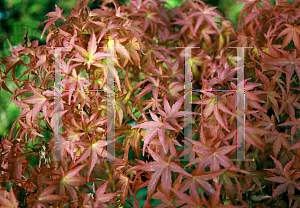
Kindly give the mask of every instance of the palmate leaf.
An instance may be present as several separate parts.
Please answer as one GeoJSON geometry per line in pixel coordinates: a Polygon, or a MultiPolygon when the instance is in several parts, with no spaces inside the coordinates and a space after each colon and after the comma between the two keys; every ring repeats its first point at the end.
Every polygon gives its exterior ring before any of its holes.
{"type": "Polygon", "coordinates": [[[209,165],[211,171],[216,171],[220,170],[220,165],[231,170],[242,172],[247,174],[249,172],[240,169],[235,166],[228,158],[228,157],[224,155],[226,154],[235,149],[236,149],[236,146],[227,146],[219,147],[220,143],[219,141],[214,147],[215,148],[204,148],[206,149],[199,148],[192,150],[200,154],[205,156],[201,159],[203,168],[209,165]]]}
{"type": "MultiPolygon", "coordinates": [[[[256,124],[252,124],[251,122],[247,121],[245,123],[245,140],[247,143],[245,144],[247,149],[252,145],[258,148],[262,151],[264,151],[264,147],[268,146],[267,145],[265,141],[263,140],[262,136],[264,135],[268,135],[271,133],[270,131],[266,129],[260,128],[262,126],[259,124],[263,123],[263,122],[256,124]]],[[[238,130],[235,129],[228,133],[224,139],[222,140],[228,140],[235,137],[236,135],[236,131],[240,131],[244,128],[241,126],[240,127],[239,125],[238,130]]]]}
{"type": "Polygon", "coordinates": [[[5,194],[3,194],[7,196],[0,195],[0,205],[2,205],[1,208],[13,208],[18,207],[18,203],[19,204],[13,191],[13,188],[11,187],[9,192],[5,194]]]}
{"type": "MultiPolygon", "coordinates": [[[[300,129],[300,118],[297,119],[293,117],[291,117],[291,121],[287,121],[277,126],[292,126],[291,133],[291,139],[293,142],[293,138],[298,128],[299,131],[300,129]]],[[[300,142],[299,142],[292,147],[289,149],[298,148],[296,147],[300,146],[300,142]]]]}
{"type": "Polygon", "coordinates": [[[300,103],[298,102],[300,98],[300,95],[296,93],[293,94],[291,90],[289,93],[283,93],[282,100],[282,105],[280,109],[280,114],[285,108],[291,117],[295,117],[295,108],[300,109],[300,103]]]}
{"type": "Polygon", "coordinates": [[[181,206],[185,203],[181,201],[174,201],[174,196],[166,195],[166,194],[162,192],[158,189],[156,193],[154,194],[152,198],[155,199],[160,199],[163,203],[164,204],[160,204],[156,207],[158,208],[175,207],[183,207],[181,206]]]}
{"type": "Polygon", "coordinates": [[[277,99],[281,97],[280,96],[276,91],[277,91],[278,87],[275,88],[276,82],[274,78],[272,78],[270,82],[269,78],[262,73],[258,70],[256,68],[256,72],[259,76],[261,80],[265,83],[263,86],[264,91],[266,94],[266,99],[267,101],[265,105],[265,108],[268,109],[269,104],[271,104],[276,116],[278,121],[279,121],[279,110],[278,103],[277,99]]]}
{"type": "Polygon", "coordinates": [[[263,62],[265,63],[276,66],[284,66],[286,67],[284,73],[286,73],[287,90],[289,93],[290,89],[290,84],[292,76],[295,70],[299,80],[300,78],[300,58],[297,58],[297,54],[295,49],[293,52],[288,52],[284,54],[280,57],[272,59],[273,58],[268,58],[263,62]]]}
{"type": "Polygon", "coordinates": [[[220,204],[220,198],[222,183],[221,183],[217,185],[217,189],[215,193],[214,193],[212,197],[208,202],[206,199],[203,195],[203,192],[201,193],[202,199],[203,204],[208,208],[239,208],[248,207],[245,205],[240,206],[228,205],[229,204],[225,205],[220,204]]]}
{"type": "Polygon", "coordinates": [[[169,121],[174,125],[180,128],[179,129],[183,128],[181,127],[175,119],[175,118],[182,117],[183,117],[189,114],[189,115],[193,115],[195,114],[200,115],[199,113],[183,111],[178,112],[181,107],[184,100],[184,97],[182,97],[178,100],[175,103],[171,108],[169,103],[167,100],[166,95],[164,98],[164,111],[162,111],[158,106],[158,110],[161,115],[162,116],[164,117],[164,121],[169,121]]]}
{"type": "Polygon", "coordinates": [[[212,26],[219,34],[220,32],[213,18],[214,17],[218,17],[222,19],[224,18],[221,15],[215,11],[214,10],[218,7],[208,7],[210,6],[203,4],[205,5],[200,6],[196,3],[191,2],[193,1],[188,0],[188,1],[195,9],[199,11],[200,12],[195,12],[189,17],[197,16],[197,19],[195,27],[193,31],[193,36],[195,36],[198,29],[203,22],[205,20],[206,20],[208,24],[212,26]]]}
{"type": "MultiPolygon", "coordinates": [[[[175,144],[176,145],[182,147],[182,146],[176,139],[175,140],[173,136],[170,136],[167,134],[164,141],[165,141],[165,143],[166,151],[169,152],[170,150],[170,155],[172,155],[177,159],[179,159],[177,153],[175,144]]],[[[159,145],[157,146],[162,147],[161,144],[161,142],[157,139],[153,139],[150,144],[151,145],[159,145]]],[[[163,152],[163,149],[162,150],[163,152]]]]}
{"type": "Polygon", "coordinates": [[[144,155],[146,147],[154,137],[158,134],[159,138],[165,152],[167,152],[165,142],[165,129],[173,130],[176,131],[176,129],[171,126],[168,122],[164,121],[162,121],[161,117],[159,118],[151,111],[149,111],[151,116],[154,121],[150,121],[137,125],[131,128],[150,128],[150,130],[146,136],[144,143],[143,150],[143,155],[144,155]]]}
{"type": "Polygon", "coordinates": [[[267,139],[268,144],[269,143],[274,141],[273,149],[275,158],[276,158],[282,146],[283,146],[287,149],[291,148],[290,147],[288,140],[286,138],[291,136],[287,134],[281,132],[275,131],[275,133],[270,135],[267,139]]]}
{"type": "Polygon", "coordinates": [[[125,175],[121,173],[118,176],[119,180],[116,185],[116,190],[120,190],[121,201],[125,206],[125,203],[129,192],[132,196],[132,190],[131,192],[130,184],[134,183],[125,175]]]}
{"type": "MultiPolygon", "coordinates": [[[[246,79],[245,82],[246,84],[246,81],[247,83],[244,87],[244,82],[240,82],[239,84],[240,89],[245,88],[245,94],[246,100],[245,98],[246,108],[246,115],[249,110],[248,111],[248,106],[252,107],[252,108],[260,110],[266,113],[267,111],[266,109],[262,107],[259,103],[263,101],[263,100],[258,97],[257,95],[264,94],[268,92],[257,90],[256,89],[255,88],[262,85],[260,83],[256,83],[248,82],[247,81],[251,79],[246,79]],[[253,91],[252,91],[254,88],[255,90],[253,91]]],[[[231,85],[233,89],[237,89],[237,86],[233,83],[231,83],[231,85]]],[[[238,99],[241,99],[239,96],[238,99]]]]}
{"type": "Polygon", "coordinates": [[[63,19],[65,22],[65,19],[63,15],[63,10],[62,10],[57,6],[56,5],[55,12],[50,12],[45,16],[51,17],[47,20],[46,20],[40,24],[39,24],[37,28],[41,25],[47,22],[46,26],[45,26],[43,31],[41,37],[42,38],[45,32],[48,28],[51,25],[56,21],[60,19],[63,19]]]}
{"type": "MultiPolygon", "coordinates": [[[[156,80],[152,77],[151,76],[143,75],[144,76],[152,83],[149,84],[143,89],[141,91],[136,97],[136,99],[132,106],[135,106],[137,102],[141,100],[142,97],[151,91],[152,91],[153,96],[154,100],[155,98],[156,106],[158,106],[158,99],[159,89],[161,89],[167,92],[166,88],[162,85],[160,84],[160,80],[158,77],[156,80]]],[[[143,81],[145,81],[144,79],[143,81]]]]}
{"type": "Polygon", "coordinates": [[[112,157],[107,151],[105,148],[105,145],[106,147],[108,143],[114,142],[115,141],[111,141],[101,140],[95,141],[95,139],[94,139],[90,142],[74,142],[80,146],[84,147],[84,149],[82,153],[81,153],[79,157],[74,164],[73,164],[69,167],[72,168],[84,160],[89,157],[88,163],[89,165],[88,173],[87,178],[87,182],[89,182],[91,172],[95,166],[99,156],[103,158],[105,158],[109,156],[112,157]]]}
{"type": "Polygon", "coordinates": [[[191,188],[191,195],[189,196],[185,194],[181,191],[178,191],[172,188],[171,189],[181,201],[187,204],[187,205],[181,207],[184,208],[196,208],[203,207],[203,205],[208,208],[235,208],[233,207],[241,208],[246,206],[244,206],[224,205],[220,204],[220,198],[222,183],[221,183],[217,185],[217,191],[214,193],[209,201],[204,197],[203,192],[201,192],[201,199],[199,196],[197,189],[194,187],[191,188]]]}
{"type": "Polygon", "coordinates": [[[47,119],[48,116],[47,111],[46,101],[47,103],[47,98],[40,93],[33,87],[30,84],[29,86],[30,88],[34,94],[33,96],[24,99],[22,100],[28,103],[34,104],[34,106],[31,112],[31,115],[32,123],[34,123],[34,120],[42,108],[43,112],[43,113],[47,119]]]}
{"type": "MultiPolygon", "coordinates": [[[[125,60],[123,61],[121,58],[122,62],[122,65],[120,65],[118,59],[115,59],[116,64],[120,67],[122,68],[126,66],[129,60],[132,65],[133,63],[129,54],[126,48],[121,43],[126,41],[129,37],[126,37],[122,39],[117,39],[117,37],[114,38],[114,39],[111,37],[109,37],[108,41],[105,42],[105,46],[108,47],[115,47],[114,50],[114,56],[117,57],[123,56],[125,60]]],[[[106,48],[105,49],[106,51],[106,48]]]]}
{"type": "Polygon", "coordinates": [[[204,172],[204,169],[202,165],[201,164],[201,160],[192,174],[192,177],[187,179],[181,184],[181,188],[179,190],[183,192],[187,190],[189,188],[193,187],[197,189],[198,186],[202,189],[207,193],[211,195],[213,195],[215,192],[214,188],[212,187],[210,183],[207,182],[207,180],[213,179],[217,177],[226,171],[228,168],[220,170],[214,171],[204,172]]]}
{"type": "Polygon", "coordinates": [[[219,110],[220,110],[233,116],[235,116],[237,115],[233,113],[223,104],[228,102],[228,99],[226,98],[226,94],[225,94],[221,96],[215,95],[212,93],[208,92],[204,92],[202,93],[210,98],[207,98],[199,101],[193,102],[191,103],[196,104],[206,105],[205,106],[205,108],[202,114],[203,118],[205,119],[209,118],[212,113],[213,113],[216,119],[223,128],[229,132],[229,130],[223,119],[221,114],[219,110]]]}
{"type": "Polygon", "coordinates": [[[291,170],[290,170],[294,162],[295,158],[293,156],[293,159],[286,164],[284,168],[282,167],[281,163],[272,156],[270,155],[276,166],[276,169],[264,169],[270,171],[277,174],[278,176],[267,178],[265,179],[277,183],[281,183],[281,185],[277,186],[272,195],[272,198],[275,198],[287,190],[289,195],[294,195],[296,189],[300,190],[300,187],[299,182],[295,181],[300,177],[299,171],[295,169],[291,170]]]}
{"type": "Polygon", "coordinates": [[[299,51],[300,49],[300,39],[299,41],[300,30],[299,26],[293,26],[288,24],[284,24],[287,28],[282,31],[281,32],[277,37],[277,39],[284,35],[286,35],[285,39],[284,40],[281,48],[283,49],[284,48],[289,44],[292,39],[293,41],[295,46],[299,51]]]}
{"type": "Polygon", "coordinates": [[[164,192],[168,193],[171,187],[172,180],[171,176],[171,172],[177,172],[182,174],[187,177],[191,177],[192,175],[183,170],[179,165],[174,162],[171,162],[171,159],[172,155],[170,155],[167,160],[166,158],[161,156],[149,148],[148,149],[148,150],[152,157],[154,158],[155,162],[146,163],[142,165],[138,165],[126,171],[138,170],[151,171],[155,171],[155,172],[150,179],[147,194],[149,199],[151,197],[155,189],[160,178],[161,178],[161,183],[164,184],[163,187],[164,192]]]}
{"type": "Polygon", "coordinates": [[[33,200],[34,200],[34,208],[49,207],[48,204],[48,203],[59,202],[64,202],[67,200],[62,196],[51,194],[52,193],[56,190],[56,187],[54,186],[50,186],[46,188],[41,192],[42,193],[37,194],[35,199],[34,199],[29,200],[29,202],[33,202],[33,200]]]}
{"type": "Polygon", "coordinates": [[[193,18],[190,16],[188,16],[184,13],[180,11],[177,12],[180,14],[180,18],[177,19],[175,18],[176,21],[170,24],[177,25],[183,25],[183,27],[182,27],[180,32],[179,35],[180,36],[185,33],[188,28],[191,32],[195,33],[194,32],[194,27],[193,29],[194,22],[193,18]]]}
{"type": "Polygon", "coordinates": [[[107,202],[109,201],[119,194],[118,192],[114,193],[110,193],[104,194],[107,187],[108,183],[110,179],[108,179],[102,186],[98,188],[95,195],[91,201],[90,199],[90,195],[85,195],[83,205],[84,203],[83,207],[87,207],[87,208],[92,206],[94,208],[105,208],[109,207],[103,202],[107,202]]]}
{"type": "Polygon", "coordinates": [[[132,37],[130,41],[125,44],[125,47],[131,56],[134,62],[139,66],[140,64],[140,56],[138,51],[140,50],[140,47],[136,37],[132,37]]]}
{"type": "Polygon", "coordinates": [[[198,192],[197,194],[197,189],[196,189],[193,187],[191,187],[191,196],[189,196],[185,194],[181,191],[176,190],[172,188],[171,189],[180,200],[181,201],[184,203],[188,204],[182,207],[184,208],[193,208],[202,207],[203,204],[200,197],[199,196],[198,192]]]}
{"type": "Polygon", "coordinates": [[[60,169],[60,174],[58,179],[51,180],[45,181],[45,183],[50,185],[49,189],[53,190],[51,193],[55,190],[58,189],[59,196],[68,196],[70,201],[75,201],[75,206],[78,202],[78,195],[76,191],[73,187],[74,186],[79,186],[87,183],[87,181],[85,177],[78,175],[79,171],[85,166],[88,164],[84,164],[74,168],[74,164],[73,167],[69,167],[68,171],[65,172],[61,166],[60,169]]]}
{"type": "Polygon", "coordinates": [[[23,55],[19,52],[21,50],[18,48],[20,50],[16,50],[12,45],[8,39],[7,40],[10,46],[10,51],[12,55],[12,56],[5,57],[1,58],[1,64],[2,63],[6,66],[6,72],[4,72],[6,76],[8,74],[10,70],[12,70],[11,73],[12,77],[15,81],[16,78],[15,75],[15,70],[18,65],[22,65],[25,66],[28,64],[23,60],[19,57],[23,55]],[[3,63],[2,61],[2,60],[10,62],[7,65],[4,61],[3,63]]]}
{"type": "Polygon", "coordinates": [[[70,60],[72,60],[78,62],[82,62],[86,63],[88,67],[88,71],[90,70],[90,66],[93,65],[97,66],[98,67],[107,67],[97,61],[105,58],[112,57],[114,57],[112,55],[102,52],[96,52],[97,50],[97,43],[96,39],[95,34],[96,33],[92,32],[90,39],[88,43],[88,47],[87,50],[81,46],[79,45],[74,44],[73,46],[74,46],[77,52],[75,56],[76,58],[70,60]]]}

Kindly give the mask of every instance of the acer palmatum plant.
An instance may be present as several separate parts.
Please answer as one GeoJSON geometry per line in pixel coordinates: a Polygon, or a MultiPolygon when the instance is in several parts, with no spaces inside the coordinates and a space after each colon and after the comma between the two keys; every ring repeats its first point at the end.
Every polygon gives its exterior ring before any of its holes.
{"type": "Polygon", "coordinates": [[[1,142],[1,188],[0,203],[2,207],[213,207],[298,207],[300,203],[300,182],[299,160],[300,152],[294,150],[300,147],[299,136],[300,110],[299,95],[300,62],[297,57],[299,53],[299,2],[276,1],[274,6],[266,0],[247,1],[240,16],[238,32],[214,7],[210,7],[200,0],[188,1],[170,11],[165,10],[164,1],[130,1],[130,6],[120,5],[113,1],[104,1],[98,9],[90,10],[88,6],[89,0],[79,0],[69,16],[64,17],[60,8],[48,14],[48,19],[39,25],[46,23],[42,36],[48,31],[46,45],[40,45],[36,40],[26,47],[21,44],[16,48],[10,47],[12,56],[1,58],[1,87],[12,94],[11,101],[23,111],[1,142]],[[235,47],[253,47],[245,50],[245,157],[254,161],[232,161],[236,152],[236,93],[232,91],[192,93],[193,112],[184,112],[185,94],[185,60],[184,47],[192,47],[191,56],[194,89],[237,89],[236,76],[237,68],[235,47]],[[54,80],[55,72],[54,47],[61,47],[62,94],[62,138],[61,161],[54,161],[54,141],[55,105],[54,80]],[[108,47],[114,47],[115,112],[111,112],[107,105],[107,68],[108,47]],[[115,156],[121,160],[113,161],[102,160],[108,156],[106,136],[107,113],[115,115],[115,156]],[[193,122],[189,138],[183,138],[185,115],[191,115],[193,122]],[[20,64],[28,68],[18,77],[14,76],[20,64]],[[7,82],[15,82],[14,90],[7,89],[7,82]],[[144,187],[148,187],[146,196],[139,196],[144,187]],[[188,153],[189,161],[177,160],[188,153]],[[56,26],[55,21],[62,21],[62,27],[56,26]],[[46,131],[50,134],[50,139],[43,136],[46,131]],[[29,58],[29,62],[22,61],[24,56],[29,58]],[[87,89],[102,89],[97,91],[87,89]]]}

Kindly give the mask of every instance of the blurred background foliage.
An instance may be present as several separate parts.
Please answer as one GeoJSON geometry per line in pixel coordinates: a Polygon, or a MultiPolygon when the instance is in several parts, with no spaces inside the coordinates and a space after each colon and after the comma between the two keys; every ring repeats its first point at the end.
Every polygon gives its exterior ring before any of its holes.
{"type": "MultiPolygon", "coordinates": [[[[0,58],[3,57],[10,56],[9,45],[7,39],[9,39],[13,46],[17,47],[19,43],[23,43],[23,38],[26,33],[25,27],[27,27],[29,32],[28,36],[32,42],[32,40],[39,40],[39,44],[41,45],[45,44],[46,35],[41,39],[40,39],[43,28],[45,24],[39,27],[36,31],[34,35],[33,34],[38,25],[47,18],[45,15],[50,12],[55,10],[55,5],[57,5],[64,10],[63,13],[65,17],[70,14],[72,8],[76,6],[77,0],[4,0],[0,0],[0,58]]],[[[0,137],[3,137],[13,124],[20,114],[21,110],[12,103],[9,104],[9,97],[13,96],[2,89],[0,92],[1,105],[0,112],[0,137]]],[[[202,0],[210,6],[217,6],[219,11],[229,20],[236,26],[240,12],[245,4],[245,3],[232,0],[202,0]]],[[[170,7],[178,7],[185,0],[165,0],[169,3],[170,7]]],[[[103,1],[95,0],[89,3],[89,7],[93,9],[98,7],[98,3],[103,1]]],[[[22,74],[23,70],[27,70],[22,66],[18,66],[16,73],[16,77],[22,74]]],[[[119,3],[124,3],[128,4],[129,0],[115,0],[119,3]]],[[[13,83],[8,83],[9,90],[13,90],[13,83]]],[[[1,71],[5,70],[3,65],[1,67],[1,71]]],[[[273,5],[275,0],[272,3],[273,5]]]]}

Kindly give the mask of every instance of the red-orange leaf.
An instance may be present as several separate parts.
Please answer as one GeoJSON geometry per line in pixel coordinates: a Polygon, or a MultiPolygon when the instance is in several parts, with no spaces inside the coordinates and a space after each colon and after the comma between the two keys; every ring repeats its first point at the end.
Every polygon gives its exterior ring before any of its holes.
{"type": "Polygon", "coordinates": [[[11,187],[9,192],[5,194],[7,196],[0,195],[0,205],[2,205],[1,208],[13,208],[18,207],[18,202],[14,194],[12,187],[11,187]]]}
{"type": "Polygon", "coordinates": [[[57,5],[55,11],[56,12],[50,12],[45,16],[51,17],[47,20],[46,20],[39,25],[38,26],[37,28],[41,25],[47,22],[47,23],[42,33],[41,38],[42,38],[45,32],[48,28],[51,25],[56,21],[60,19],[63,19],[65,22],[65,19],[62,13],[63,13],[63,9],[62,11],[57,5]]]}
{"type": "Polygon", "coordinates": [[[153,138],[158,134],[159,138],[160,141],[163,147],[165,152],[167,152],[165,142],[165,129],[173,130],[176,131],[176,129],[171,126],[168,122],[162,121],[161,116],[159,119],[153,112],[149,111],[151,116],[154,121],[150,121],[137,125],[131,128],[150,128],[150,130],[148,134],[146,136],[144,143],[143,151],[143,155],[144,155],[146,147],[153,138]]]}
{"type": "Polygon", "coordinates": [[[293,41],[295,46],[299,51],[300,49],[300,42],[299,40],[300,30],[299,26],[293,26],[288,24],[284,24],[287,28],[282,31],[281,32],[277,37],[277,39],[284,35],[286,35],[286,36],[281,47],[282,49],[286,47],[290,42],[292,39],[293,41]]]}
{"type": "Polygon", "coordinates": [[[157,184],[161,176],[161,183],[163,184],[163,188],[166,193],[170,190],[172,181],[171,174],[171,172],[177,172],[189,177],[192,175],[186,172],[178,165],[174,162],[171,162],[171,159],[172,155],[170,155],[167,160],[166,158],[161,156],[155,152],[148,148],[148,150],[153,158],[154,158],[155,162],[146,163],[142,165],[136,166],[126,171],[129,171],[134,170],[155,171],[155,172],[150,179],[147,193],[149,198],[150,198],[157,186],[157,184]]]}

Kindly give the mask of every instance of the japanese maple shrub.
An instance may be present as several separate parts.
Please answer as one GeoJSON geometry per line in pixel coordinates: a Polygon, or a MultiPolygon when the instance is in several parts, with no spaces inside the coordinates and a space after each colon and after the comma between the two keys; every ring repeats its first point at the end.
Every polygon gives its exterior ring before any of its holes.
{"type": "Polygon", "coordinates": [[[290,2],[279,0],[274,5],[264,0],[247,1],[241,13],[237,30],[214,7],[210,7],[200,0],[188,0],[176,8],[166,10],[164,1],[143,0],[130,0],[130,5],[119,5],[113,1],[104,0],[98,9],[90,10],[88,6],[89,0],[78,0],[77,5],[67,17],[62,16],[63,10],[56,6],[56,10],[47,14],[48,19],[39,25],[46,23],[42,36],[48,31],[45,46],[36,41],[14,48],[9,41],[11,56],[1,58],[1,89],[12,93],[11,102],[23,110],[1,143],[1,187],[0,204],[4,207],[186,207],[300,207],[299,141],[300,119],[299,87],[300,69],[299,62],[300,8],[299,1],[290,2]],[[237,77],[236,48],[229,47],[252,47],[245,50],[245,83],[240,83],[245,89],[245,157],[251,161],[234,161],[237,149],[236,102],[237,77]],[[62,139],[61,160],[54,161],[55,113],[55,88],[54,83],[55,71],[55,49],[61,46],[61,67],[62,139]],[[192,89],[216,89],[212,91],[193,92],[191,101],[185,99],[185,47],[191,47],[192,89]],[[106,132],[109,115],[114,115],[115,147],[115,157],[120,160],[105,160],[112,153],[107,150],[106,132]],[[108,58],[114,59],[114,111],[108,108],[107,82],[108,58]],[[187,114],[192,116],[192,127],[188,138],[184,138],[183,132],[187,130],[184,118],[187,114]],[[185,111],[185,102],[191,102],[193,112],[185,111]],[[15,82],[13,90],[7,87],[7,82],[15,82]],[[109,47],[114,47],[114,55],[110,58],[109,47]],[[24,71],[16,73],[20,65],[26,67],[24,71]],[[177,160],[187,155],[190,161],[177,160]],[[147,194],[139,196],[146,186],[147,194]],[[51,138],[43,136],[46,131],[51,138]],[[216,91],[221,89],[229,90],[225,92],[216,91]],[[24,62],[25,56],[30,62],[24,62]]]}

